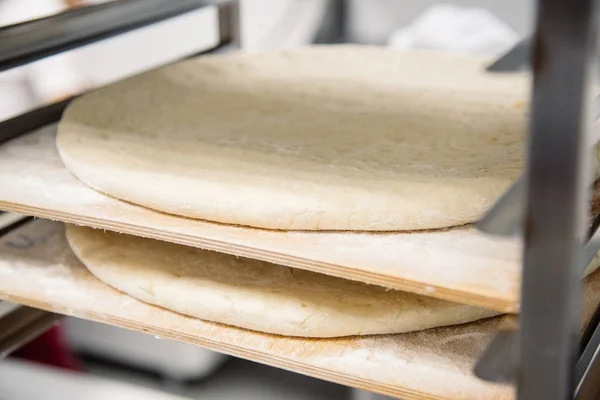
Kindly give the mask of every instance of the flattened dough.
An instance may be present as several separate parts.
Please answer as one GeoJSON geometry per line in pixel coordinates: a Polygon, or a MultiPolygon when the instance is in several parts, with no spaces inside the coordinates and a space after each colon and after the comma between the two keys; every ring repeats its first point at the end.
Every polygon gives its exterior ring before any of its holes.
{"type": "Polygon", "coordinates": [[[322,230],[416,230],[460,225],[477,220],[519,174],[524,167],[523,142],[526,123],[528,76],[484,73],[488,59],[431,52],[399,52],[383,48],[354,46],[325,46],[258,54],[238,54],[203,57],[142,74],[87,94],[71,103],[59,125],[57,145],[66,166],[83,182],[102,192],[127,201],[172,214],[227,223],[275,229],[322,230]]]}
{"type": "Polygon", "coordinates": [[[198,318],[265,332],[293,336],[318,337],[399,333],[468,322],[499,314],[494,311],[365,284],[311,272],[160,241],[81,227],[67,226],[67,238],[75,254],[98,279],[115,288],[143,301],[198,318]]]}

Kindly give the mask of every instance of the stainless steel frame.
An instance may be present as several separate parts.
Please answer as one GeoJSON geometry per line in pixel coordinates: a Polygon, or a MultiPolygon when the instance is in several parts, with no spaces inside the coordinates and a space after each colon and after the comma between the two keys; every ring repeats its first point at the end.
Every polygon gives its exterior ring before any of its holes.
{"type": "MultiPolygon", "coordinates": [[[[66,51],[157,22],[208,6],[216,6],[218,11],[219,29],[219,43],[215,48],[195,54],[190,57],[231,47],[241,48],[239,8],[239,0],[171,0],[122,0],[118,1],[69,11],[46,18],[0,28],[0,72],[55,54],[66,51]]],[[[57,323],[62,316],[50,312],[22,306],[9,314],[0,318],[0,359],[27,343],[57,323]]],[[[11,119],[0,122],[0,144],[13,138],[57,121],[66,107],[74,98],[69,99],[37,109],[11,119]]],[[[32,217],[25,217],[5,226],[0,226],[0,236],[30,221],[32,217]]]]}
{"type": "MultiPolygon", "coordinates": [[[[195,0],[188,1],[138,0],[121,0],[117,2],[88,7],[83,10],[68,11],[45,19],[7,27],[0,29],[0,71],[20,65],[55,53],[62,52],[166,19],[207,6],[218,6],[219,44],[214,48],[192,55],[187,58],[218,51],[228,48],[241,48],[239,9],[239,0],[219,1],[195,0]],[[111,25],[104,25],[107,19],[125,11],[124,17],[112,21],[111,25]],[[64,37],[60,35],[59,24],[66,24],[70,33],[64,37]],[[54,40],[47,40],[31,46],[42,37],[51,37],[58,35],[54,40]],[[164,6],[155,9],[151,6],[158,1],[164,6]],[[80,31],[75,28],[83,25],[87,26],[86,30],[80,31]],[[16,53],[16,58],[11,58],[6,55],[16,53]],[[47,26],[51,28],[49,34],[46,30],[47,26]]],[[[13,138],[59,120],[64,110],[75,97],[71,97],[62,101],[39,108],[0,123],[0,144],[13,138]]]]}
{"type": "MultiPolygon", "coordinates": [[[[182,14],[218,3],[214,1],[204,0],[176,0],[172,1],[156,0],[120,0],[118,1],[75,9],[49,17],[0,28],[0,72],[12,68],[55,54],[79,47],[182,14]]],[[[231,3],[224,3],[220,5],[227,5],[231,3]]]]}
{"type": "Polygon", "coordinates": [[[37,337],[48,329],[57,324],[62,316],[57,314],[29,307],[21,306],[0,319],[0,360],[37,337]]]}
{"type": "Polygon", "coordinates": [[[491,72],[511,72],[525,69],[530,66],[531,52],[531,38],[525,38],[504,55],[487,67],[487,70],[491,72]]]}
{"type": "MultiPolygon", "coordinates": [[[[578,362],[579,321],[581,270],[600,248],[600,231],[593,232],[587,245],[585,223],[590,176],[588,167],[592,101],[590,96],[592,61],[596,46],[597,0],[539,0],[536,32],[532,41],[524,41],[511,53],[490,67],[490,71],[503,72],[525,65],[531,43],[534,78],[527,172],[507,199],[501,200],[480,225],[486,231],[504,234],[522,230],[525,242],[520,330],[514,320],[500,331],[476,369],[477,376],[496,381],[515,381],[520,400],[592,399],[600,393],[600,364],[597,360],[600,343],[600,308],[585,336],[578,362]]],[[[94,7],[16,26],[0,29],[0,71],[53,54],[73,48],[208,5],[218,5],[220,42],[241,46],[238,1],[164,0],[122,0],[116,4],[94,7]]],[[[70,99],[0,123],[0,143],[57,120],[70,99]]]]}
{"type": "MultiPolygon", "coordinates": [[[[600,383],[593,380],[599,367],[595,361],[600,337],[599,332],[594,332],[577,364],[581,300],[580,294],[582,265],[587,264],[600,247],[596,240],[590,241],[583,252],[586,236],[585,222],[588,212],[589,187],[591,180],[589,173],[592,114],[592,75],[597,37],[597,0],[539,0],[536,29],[533,39],[532,67],[534,75],[527,171],[520,184],[510,190],[480,225],[485,231],[505,234],[515,232],[515,226],[522,226],[524,249],[521,320],[516,353],[498,344],[507,338],[498,337],[488,352],[506,360],[500,366],[513,365],[519,399],[528,400],[538,399],[553,400],[572,398],[596,398],[600,383]],[[525,209],[519,207],[517,197],[526,198],[525,209]],[[517,358],[517,363],[510,363],[511,355],[517,358]]],[[[489,375],[488,367],[494,369],[491,361],[482,359],[478,369],[489,375]]],[[[508,374],[503,368],[496,371],[505,378],[508,374]]],[[[524,41],[513,55],[523,51],[524,41]]]]}
{"type": "Polygon", "coordinates": [[[533,69],[534,73],[528,160],[526,176],[527,195],[524,230],[524,251],[520,340],[520,360],[517,386],[519,399],[565,399],[572,396],[574,388],[574,372],[580,328],[581,290],[580,260],[586,234],[585,223],[588,211],[591,154],[587,145],[592,121],[590,113],[592,65],[596,49],[596,0],[567,1],[563,0],[540,0],[538,4],[537,25],[534,38],[533,69]]]}

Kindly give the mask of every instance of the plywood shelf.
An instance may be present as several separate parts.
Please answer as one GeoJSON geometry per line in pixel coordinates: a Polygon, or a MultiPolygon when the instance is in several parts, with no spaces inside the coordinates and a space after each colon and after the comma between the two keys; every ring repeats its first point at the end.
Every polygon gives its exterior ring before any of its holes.
{"type": "Polygon", "coordinates": [[[446,230],[400,233],[327,232],[281,232],[224,225],[172,216],[129,204],[93,191],[80,182],[66,170],[55,149],[55,126],[50,126],[0,146],[0,209],[51,219],[123,232],[262,260],[383,286],[508,312],[516,311],[519,307],[521,245],[519,241],[487,237],[469,226],[446,230]]]}
{"type": "Polygon", "coordinates": [[[326,339],[303,339],[264,334],[194,319],[140,302],[105,285],[92,276],[74,256],[64,238],[64,225],[56,222],[37,220],[21,227],[0,239],[0,298],[55,312],[110,324],[192,344],[339,383],[406,399],[513,399],[513,392],[510,387],[486,383],[475,378],[471,373],[474,362],[492,337],[499,318],[460,326],[429,330],[412,334],[326,339]]]}
{"type": "MultiPolygon", "coordinates": [[[[198,320],[143,303],[109,287],[93,277],[74,255],[66,242],[63,224],[44,220],[35,220],[16,229],[0,239],[0,300],[6,300],[54,312],[118,326],[188,343],[342,384],[405,399],[514,399],[512,387],[484,382],[474,377],[471,372],[477,360],[494,335],[503,317],[493,318],[473,323],[441,328],[406,334],[326,339],[304,339],[265,334],[198,320]]],[[[584,287],[584,321],[589,321],[600,300],[600,270],[586,279],[584,287]]]]}

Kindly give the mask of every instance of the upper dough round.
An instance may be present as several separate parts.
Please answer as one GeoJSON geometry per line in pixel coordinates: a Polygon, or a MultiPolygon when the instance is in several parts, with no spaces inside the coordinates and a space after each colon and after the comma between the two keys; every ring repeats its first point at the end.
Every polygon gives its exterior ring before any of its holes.
{"type": "Polygon", "coordinates": [[[318,337],[399,333],[468,322],[499,314],[494,311],[347,280],[311,272],[160,241],[82,227],[68,226],[67,237],[73,251],[92,273],[103,282],[136,298],[168,309],[199,318],[263,332],[293,336],[318,337]]]}
{"type": "Polygon", "coordinates": [[[275,229],[326,230],[415,230],[455,226],[476,221],[521,172],[524,166],[523,145],[526,122],[528,77],[524,74],[486,74],[487,58],[431,52],[403,52],[367,46],[323,46],[263,53],[204,56],[136,76],[92,92],[70,103],[59,126],[57,144],[66,166],[86,184],[109,195],[164,212],[213,221],[275,229]]]}

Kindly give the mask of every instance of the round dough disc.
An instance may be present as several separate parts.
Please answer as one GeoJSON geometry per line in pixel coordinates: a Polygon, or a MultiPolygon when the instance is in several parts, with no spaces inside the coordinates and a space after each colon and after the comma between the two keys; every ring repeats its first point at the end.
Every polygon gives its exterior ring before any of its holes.
{"type": "Polygon", "coordinates": [[[219,222],[275,229],[322,230],[415,230],[455,226],[476,221],[521,172],[524,166],[523,145],[526,122],[527,74],[490,74],[483,71],[488,59],[432,52],[402,52],[376,47],[346,46],[318,46],[301,49],[263,53],[208,56],[180,63],[136,76],[90,93],[70,103],[58,128],[58,149],[68,169],[89,186],[115,197],[168,213],[219,222]]]}
{"type": "Polygon", "coordinates": [[[76,255],[96,277],[107,284],[140,300],[197,318],[264,332],[292,336],[316,337],[400,333],[468,322],[499,314],[494,311],[370,285],[306,271],[165,242],[81,227],[67,226],[67,239],[76,255]]]}

